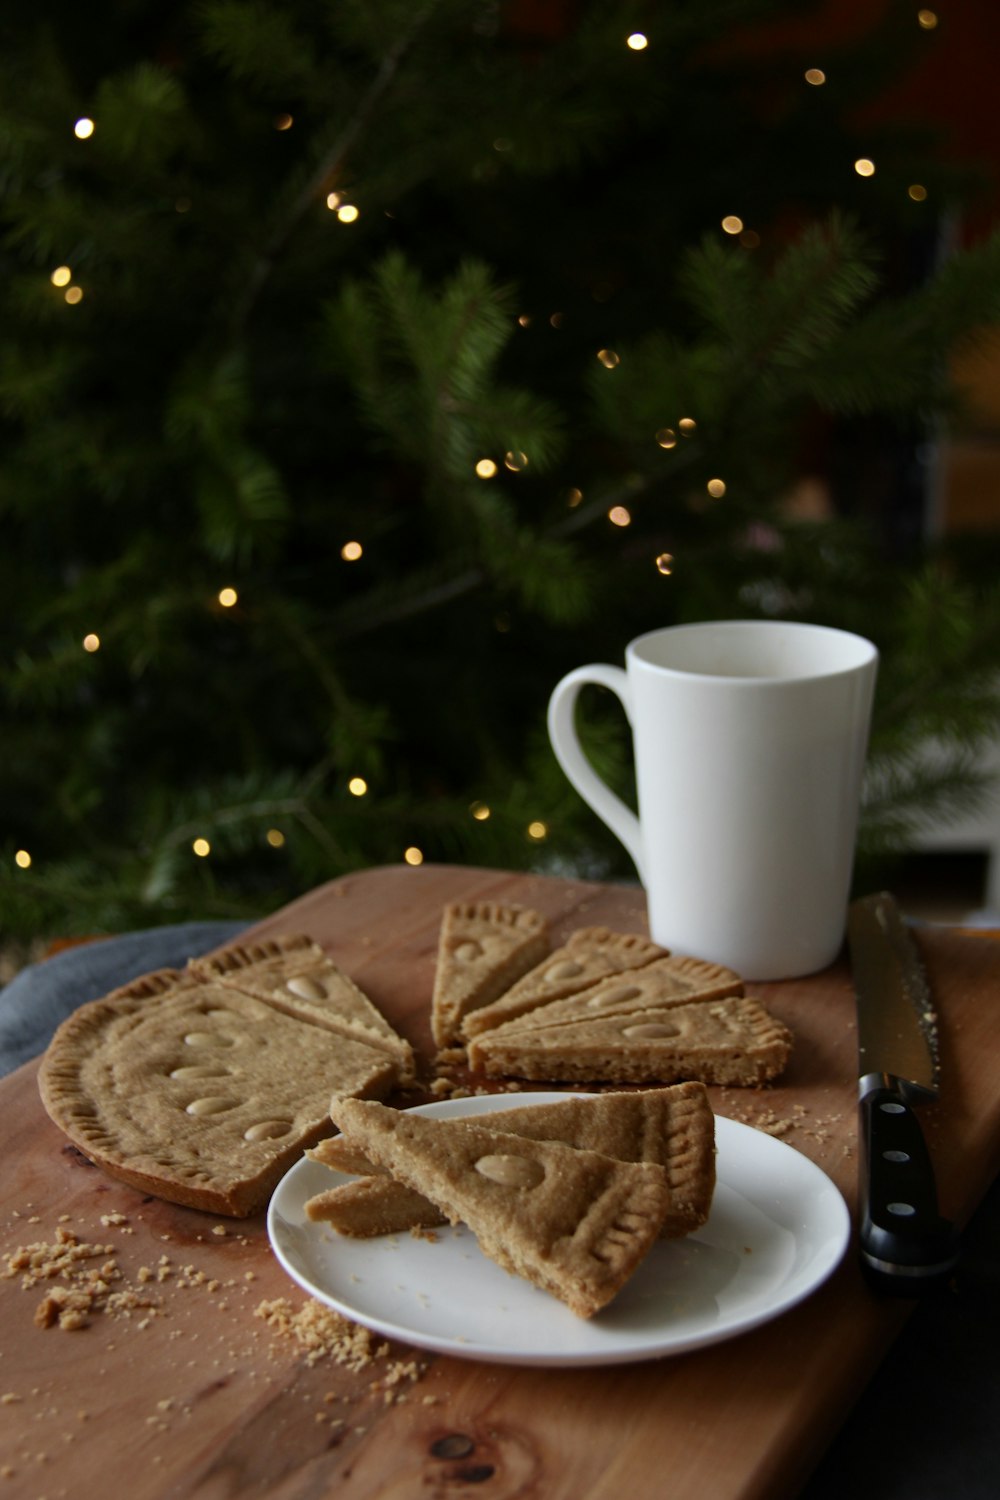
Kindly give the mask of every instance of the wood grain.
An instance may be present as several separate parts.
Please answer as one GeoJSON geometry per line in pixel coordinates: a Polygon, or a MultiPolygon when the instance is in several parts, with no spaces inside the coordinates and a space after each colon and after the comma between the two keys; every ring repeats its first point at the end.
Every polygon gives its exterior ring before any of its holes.
{"type": "MultiPolygon", "coordinates": [[[[555,1500],[620,1500],[621,1493],[668,1493],[673,1500],[780,1500],[801,1486],[908,1314],[910,1303],[878,1300],[864,1285],[852,1253],[831,1280],[806,1302],[756,1332],[685,1356],[610,1369],[542,1370],[487,1365],[392,1348],[360,1372],[319,1358],[254,1315],[261,1303],[286,1298],[294,1311],[305,1301],[271,1256],[262,1220],[226,1221],[140,1196],[87,1164],[47,1119],[38,1100],[34,1063],[0,1083],[5,1136],[0,1253],[54,1238],[59,1225],[109,1247],[130,1284],[168,1257],[159,1308],[126,1318],[100,1314],[78,1332],[38,1328],[32,1319],[44,1289],[23,1290],[18,1276],[0,1279],[0,1459],[7,1496],[78,1496],[117,1491],[140,1500],[250,1496],[298,1500],[335,1494],[345,1500],[537,1496],[555,1500]],[[420,1378],[401,1380],[402,1399],[387,1399],[380,1381],[415,1358],[420,1378]]],[[[455,898],[518,900],[546,912],[557,940],[579,925],[605,924],[622,931],[645,931],[644,901],[639,890],[476,869],[426,866],[371,870],[326,885],[261,923],[254,932],[309,931],[345,967],[430,1063],[428,1014],[441,905],[455,898]]],[[[920,935],[941,1019],[943,1088],[940,1103],[922,1116],[937,1168],[943,1211],[964,1223],[1000,1168],[1000,1105],[991,1062],[1000,946],[930,928],[920,935]]],[[[855,1032],[850,976],[843,961],[809,980],[749,986],[796,1034],[794,1058],[780,1083],[763,1091],[714,1090],[716,1112],[776,1132],[823,1167],[853,1206],[856,1197],[855,1032]]]]}

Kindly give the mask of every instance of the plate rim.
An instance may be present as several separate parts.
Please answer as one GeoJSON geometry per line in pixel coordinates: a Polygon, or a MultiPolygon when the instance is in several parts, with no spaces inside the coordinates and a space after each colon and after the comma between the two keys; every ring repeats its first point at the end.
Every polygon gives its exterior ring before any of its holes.
{"type": "MultiPolygon", "coordinates": [[[[404,1346],[475,1361],[536,1367],[579,1367],[641,1362],[680,1355],[743,1335],[783,1315],[812,1295],[831,1276],[844,1258],[852,1230],[850,1211],[842,1193],[828,1173],[802,1151],[761,1129],[715,1113],[717,1166],[722,1158],[721,1135],[728,1154],[735,1142],[751,1142],[777,1163],[785,1162],[812,1181],[831,1219],[840,1217],[839,1234],[830,1229],[828,1249],[807,1274],[798,1273],[787,1296],[763,1297],[761,1304],[718,1325],[707,1326],[702,1334],[647,1343],[629,1343],[569,1351],[525,1350],[506,1344],[465,1343],[449,1334],[432,1335],[368,1313],[323,1288],[316,1279],[299,1271],[280,1244],[279,1216],[292,1230],[307,1226],[292,1224],[281,1215],[282,1200],[297,1189],[299,1177],[317,1165],[304,1155],[286,1171],[273,1192],[267,1209],[266,1228],[272,1252],[285,1272],[306,1293],[345,1318],[404,1346]]],[[[575,1097],[599,1097],[586,1090],[541,1090],[450,1098],[408,1107],[407,1112],[449,1118],[491,1113],[502,1108],[523,1107],[575,1097]]]]}

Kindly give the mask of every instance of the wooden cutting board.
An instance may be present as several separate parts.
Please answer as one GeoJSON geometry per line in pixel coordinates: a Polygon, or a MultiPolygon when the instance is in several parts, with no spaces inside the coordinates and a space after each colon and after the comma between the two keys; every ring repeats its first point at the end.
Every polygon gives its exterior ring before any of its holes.
{"type": "MultiPolygon", "coordinates": [[[[637,1365],[565,1370],[489,1365],[390,1347],[356,1369],[306,1347],[302,1296],[270,1253],[263,1220],[226,1221],[140,1196],[87,1164],[43,1114],[31,1063],[0,1083],[5,1146],[0,1204],[0,1256],[55,1242],[61,1231],[102,1249],[92,1265],[120,1273],[112,1285],[156,1305],[93,1313],[81,1329],[40,1328],[33,1320],[49,1284],[25,1288],[0,1258],[0,1491],[10,1497],[128,1493],[132,1500],[243,1496],[400,1500],[541,1494],[552,1500],[616,1500],[621,1493],[670,1493],[672,1500],[779,1500],[799,1489],[907,1316],[911,1303],[879,1300],[863,1285],[853,1250],[834,1276],[803,1304],[758,1330],[705,1350],[637,1365]],[[265,1322],[261,1311],[278,1302],[285,1326],[265,1322]]],[[[304,930],[320,941],[429,1061],[428,1013],[441,906],[455,898],[517,900],[547,913],[556,941],[583,924],[646,931],[640,890],[477,869],[425,866],[376,869],[331,882],[257,925],[255,935],[304,930]]],[[[920,935],[941,1018],[943,1087],[940,1103],[922,1115],[938,1172],[943,1212],[964,1223],[1000,1168],[1000,1105],[993,1054],[1000,946],[932,928],[920,935]]],[[[808,980],[749,986],[796,1034],[795,1055],[781,1083],[764,1091],[713,1090],[716,1112],[775,1133],[823,1167],[853,1207],[856,1194],[855,1022],[848,969],[843,961],[808,980]]]]}

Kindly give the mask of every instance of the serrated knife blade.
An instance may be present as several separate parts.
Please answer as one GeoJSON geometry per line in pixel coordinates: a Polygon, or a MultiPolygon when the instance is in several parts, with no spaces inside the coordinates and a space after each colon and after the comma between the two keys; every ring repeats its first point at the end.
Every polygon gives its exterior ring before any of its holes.
{"type": "Polygon", "coordinates": [[[940,1216],[932,1162],[914,1108],[937,1098],[939,1075],[937,1018],[928,981],[915,941],[891,893],[881,892],[854,901],[849,908],[847,929],[858,1014],[860,1139],[860,1248],[862,1265],[879,1289],[913,1297],[952,1270],[957,1256],[957,1240],[951,1225],[940,1216]]]}

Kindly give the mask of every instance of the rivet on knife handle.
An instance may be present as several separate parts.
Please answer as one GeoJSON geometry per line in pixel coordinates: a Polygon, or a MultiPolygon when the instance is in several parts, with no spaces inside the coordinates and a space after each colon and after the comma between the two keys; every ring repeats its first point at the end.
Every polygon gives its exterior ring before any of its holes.
{"type": "Polygon", "coordinates": [[[937,1022],[926,977],[915,943],[891,895],[884,892],[852,903],[848,919],[848,935],[857,996],[859,1036],[861,1166],[860,1187],[860,1246],[864,1270],[882,1290],[913,1296],[953,1269],[958,1251],[954,1228],[940,1216],[932,1164],[913,1105],[938,1097],[937,1022]]]}

